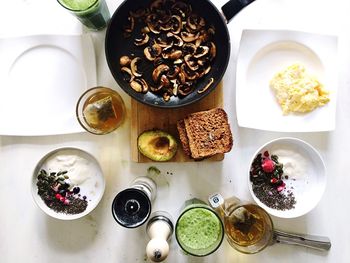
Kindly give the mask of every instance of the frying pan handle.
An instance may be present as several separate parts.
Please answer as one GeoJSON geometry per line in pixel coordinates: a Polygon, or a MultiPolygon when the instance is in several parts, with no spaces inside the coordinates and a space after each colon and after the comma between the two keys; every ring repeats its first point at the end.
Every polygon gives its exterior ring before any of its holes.
{"type": "Polygon", "coordinates": [[[231,0],[224,4],[221,9],[227,21],[227,23],[229,23],[231,19],[245,7],[247,6],[255,0],[231,0]]]}

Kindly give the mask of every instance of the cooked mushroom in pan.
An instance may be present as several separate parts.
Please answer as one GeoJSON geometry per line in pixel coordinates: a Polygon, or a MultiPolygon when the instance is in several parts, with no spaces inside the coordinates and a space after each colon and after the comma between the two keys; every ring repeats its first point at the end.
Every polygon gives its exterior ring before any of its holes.
{"type": "MultiPolygon", "coordinates": [[[[193,12],[191,5],[183,1],[167,0],[156,0],[151,3],[149,7],[131,11],[124,27],[124,35],[127,37],[133,36],[133,42],[136,47],[140,49],[143,54],[140,58],[130,54],[126,54],[120,58],[120,64],[121,70],[125,76],[124,80],[128,82],[131,88],[137,92],[144,93],[149,91],[161,95],[165,101],[169,101],[172,96],[186,96],[192,92],[195,88],[197,81],[209,73],[211,69],[211,64],[216,56],[216,46],[213,39],[215,32],[215,28],[207,24],[204,18],[193,12]],[[145,70],[145,73],[141,72],[140,67],[141,62],[152,70],[145,70]]],[[[207,90],[214,80],[211,78],[208,84],[197,93],[201,93],[207,90]]]]}

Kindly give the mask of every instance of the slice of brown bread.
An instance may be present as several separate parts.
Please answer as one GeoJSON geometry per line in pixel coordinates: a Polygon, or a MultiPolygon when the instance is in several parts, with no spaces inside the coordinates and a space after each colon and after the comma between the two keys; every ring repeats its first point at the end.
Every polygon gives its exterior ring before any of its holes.
{"type": "Polygon", "coordinates": [[[177,128],[179,135],[180,140],[182,145],[183,150],[185,154],[191,157],[191,154],[189,146],[188,138],[186,132],[184,120],[179,120],[177,123],[177,128]]]}
{"type": "Polygon", "coordinates": [[[233,143],[233,139],[227,115],[223,109],[219,108],[215,108],[210,110],[193,113],[184,119],[185,127],[189,145],[191,156],[195,159],[199,159],[209,157],[215,154],[220,153],[224,153],[229,152],[232,148],[233,143]]]}

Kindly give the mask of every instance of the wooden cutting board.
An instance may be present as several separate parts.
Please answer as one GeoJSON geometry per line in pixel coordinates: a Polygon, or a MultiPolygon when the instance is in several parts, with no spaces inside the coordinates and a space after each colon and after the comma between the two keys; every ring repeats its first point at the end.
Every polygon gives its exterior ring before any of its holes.
{"type": "MultiPolygon", "coordinates": [[[[131,153],[133,161],[141,163],[151,162],[153,161],[144,156],[138,151],[137,142],[137,138],[143,131],[155,129],[160,129],[166,131],[176,137],[179,146],[176,154],[170,162],[184,162],[195,161],[190,158],[183,152],[176,126],[177,121],[184,118],[191,113],[211,109],[217,107],[223,107],[223,87],[221,81],[218,86],[207,96],[201,100],[193,104],[183,107],[175,109],[162,109],[149,106],[140,103],[133,99],[131,101],[131,153]]],[[[209,158],[202,161],[222,161],[224,158],[224,154],[217,154],[209,158]]]]}

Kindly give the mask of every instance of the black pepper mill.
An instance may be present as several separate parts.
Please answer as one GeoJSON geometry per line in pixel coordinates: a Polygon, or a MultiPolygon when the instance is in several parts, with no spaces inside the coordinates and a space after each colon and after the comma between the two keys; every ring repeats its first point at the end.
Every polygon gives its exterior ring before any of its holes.
{"type": "Polygon", "coordinates": [[[156,186],[155,182],[151,179],[147,177],[137,177],[132,183],[131,187],[124,190],[118,193],[114,199],[112,206],[112,213],[114,218],[118,223],[124,227],[129,228],[135,228],[140,226],[146,222],[150,215],[152,208],[151,202],[155,199],[156,193],[156,186]]]}

